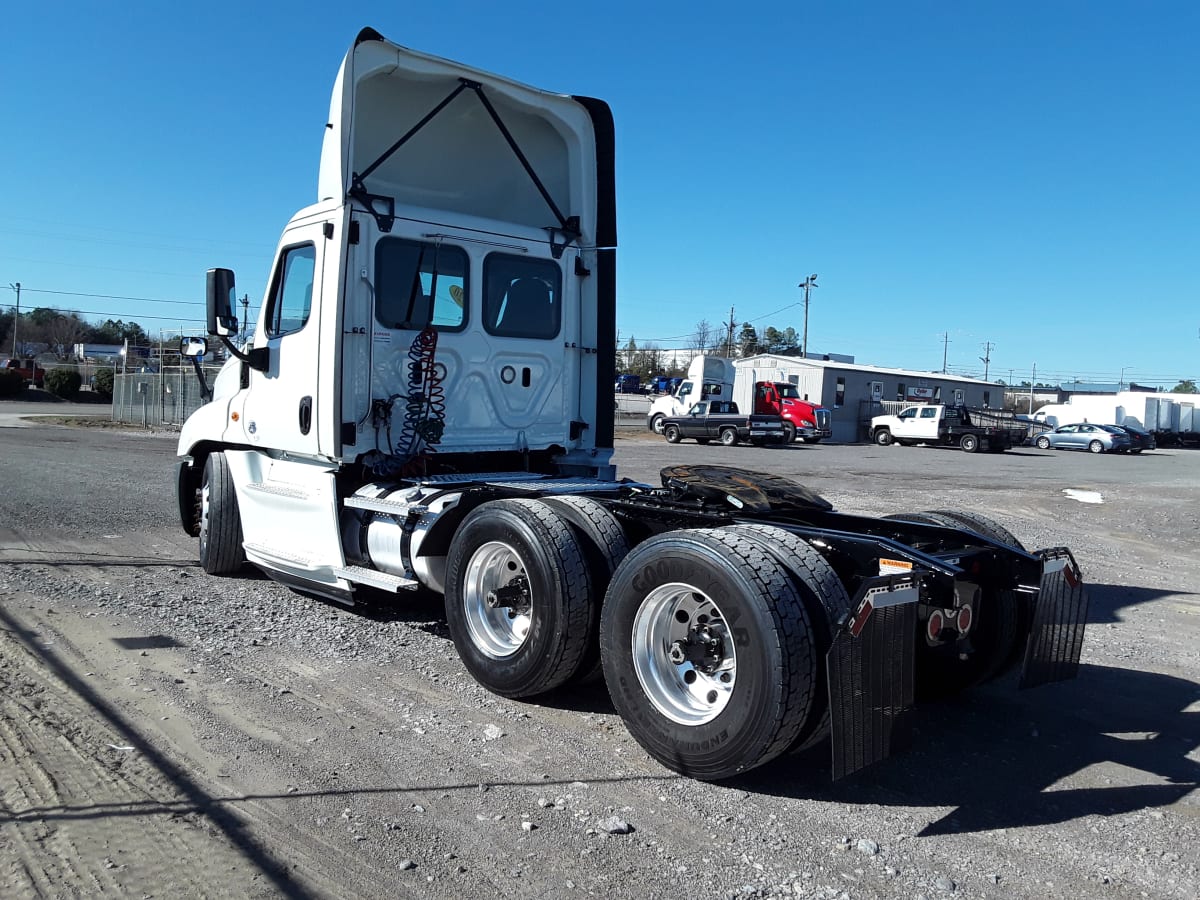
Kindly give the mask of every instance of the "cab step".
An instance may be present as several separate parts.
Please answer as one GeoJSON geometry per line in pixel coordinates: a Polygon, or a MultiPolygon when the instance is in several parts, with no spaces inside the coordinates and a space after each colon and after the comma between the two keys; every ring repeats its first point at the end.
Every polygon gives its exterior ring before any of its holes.
{"type": "Polygon", "coordinates": [[[392,592],[397,592],[403,589],[414,590],[420,586],[418,581],[359,566],[333,567],[333,573],[337,576],[353,583],[360,584],[392,592]]]}

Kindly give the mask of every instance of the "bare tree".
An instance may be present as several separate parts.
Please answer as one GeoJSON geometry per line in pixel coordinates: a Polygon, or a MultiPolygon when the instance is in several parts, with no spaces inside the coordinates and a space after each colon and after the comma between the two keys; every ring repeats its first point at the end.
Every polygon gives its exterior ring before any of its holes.
{"type": "Polygon", "coordinates": [[[702,319],[696,324],[694,333],[686,344],[687,349],[698,355],[710,352],[719,341],[720,336],[706,319],[702,319]]]}
{"type": "Polygon", "coordinates": [[[53,353],[59,361],[69,361],[72,357],[76,343],[84,343],[90,326],[74,313],[67,313],[56,317],[44,326],[44,338],[48,346],[48,351],[53,353]]]}

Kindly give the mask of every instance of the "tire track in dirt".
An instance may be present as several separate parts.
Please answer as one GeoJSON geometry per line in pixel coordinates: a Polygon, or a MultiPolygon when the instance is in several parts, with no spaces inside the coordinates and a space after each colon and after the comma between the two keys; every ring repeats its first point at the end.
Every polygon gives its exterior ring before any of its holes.
{"type": "MultiPolygon", "coordinates": [[[[0,832],[15,861],[0,876],[0,893],[7,897],[120,895],[143,890],[174,896],[200,896],[210,890],[209,873],[220,872],[223,888],[237,895],[254,896],[266,887],[263,869],[199,810],[194,791],[188,791],[175,773],[163,771],[142,740],[132,739],[129,729],[74,688],[71,677],[61,678],[27,632],[3,609],[0,618],[7,629],[0,631],[0,753],[3,757],[0,795],[3,799],[0,832]]],[[[55,656],[63,655],[65,638],[54,634],[55,656]]]]}

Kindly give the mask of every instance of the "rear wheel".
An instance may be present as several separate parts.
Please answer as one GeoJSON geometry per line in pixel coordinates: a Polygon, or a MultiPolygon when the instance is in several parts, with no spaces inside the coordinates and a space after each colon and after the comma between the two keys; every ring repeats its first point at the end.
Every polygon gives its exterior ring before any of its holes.
{"type": "Polygon", "coordinates": [[[662,428],[661,432],[664,436],[667,442],[672,443],[678,443],[681,439],[681,435],[678,426],[674,425],[667,425],[662,428]]]}
{"type": "Polygon", "coordinates": [[[814,699],[816,664],[808,616],[785,568],[755,542],[728,530],[671,531],[645,540],[628,555],[613,577],[602,612],[601,647],[605,678],[613,702],[634,738],[653,756],[669,768],[698,779],[711,780],[731,777],[775,758],[791,746],[806,724],[814,699]]]}
{"type": "Polygon", "coordinates": [[[783,442],[786,444],[790,444],[796,439],[796,429],[793,423],[786,421],[783,424],[784,435],[783,442]]]}
{"type": "Polygon", "coordinates": [[[243,545],[243,532],[232,475],[224,453],[211,453],[206,462],[200,490],[199,531],[199,556],[202,567],[208,574],[219,575],[231,574],[241,570],[246,560],[243,545]]]}
{"type": "Polygon", "coordinates": [[[581,670],[593,626],[595,590],[578,539],[557,511],[536,500],[498,500],[482,504],[465,518],[449,548],[445,594],[447,625],[463,664],[479,683],[496,694],[516,698],[540,694],[562,685],[581,670]]]}
{"type": "Polygon", "coordinates": [[[972,453],[979,449],[979,441],[977,436],[972,434],[963,434],[959,442],[960,448],[965,452],[972,453]]]}
{"type": "Polygon", "coordinates": [[[933,513],[938,516],[955,520],[979,534],[996,541],[1021,550],[1025,549],[1019,539],[1006,528],[988,517],[975,513],[946,510],[938,510],[933,513]]]}
{"type": "Polygon", "coordinates": [[[722,445],[727,446],[735,446],[738,442],[738,436],[735,428],[722,428],[719,434],[719,439],[722,445]]]}
{"type": "Polygon", "coordinates": [[[874,439],[876,444],[880,446],[889,446],[893,440],[891,433],[886,429],[880,429],[875,434],[874,439]]]}
{"type": "Polygon", "coordinates": [[[1104,446],[1100,440],[1092,440],[1089,444],[1088,448],[1091,453],[1098,454],[1104,451],[1104,446]]]}
{"type": "Polygon", "coordinates": [[[591,628],[583,660],[576,677],[583,681],[598,680],[601,674],[599,643],[600,606],[613,574],[630,549],[627,538],[616,517],[601,504],[591,498],[579,496],[544,497],[541,501],[562,517],[573,531],[589,571],[592,594],[590,602],[594,609],[591,628]]]}
{"type": "Polygon", "coordinates": [[[801,538],[783,529],[761,524],[731,526],[729,530],[744,536],[758,544],[763,551],[772,555],[791,575],[793,586],[803,602],[812,627],[816,676],[813,708],[795,740],[792,749],[801,750],[812,748],[830,734],[830,711],[828,701],[828,681],[825,661],[836,635],[837,625],[849,611],[850,599],[842,583],[830,565],[818,551],[801,538]]]}

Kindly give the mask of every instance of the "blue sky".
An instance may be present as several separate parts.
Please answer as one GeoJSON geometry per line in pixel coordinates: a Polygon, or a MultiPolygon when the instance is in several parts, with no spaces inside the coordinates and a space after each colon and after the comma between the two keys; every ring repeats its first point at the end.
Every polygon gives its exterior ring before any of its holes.
{"type": "Polygon", "coordinates": [[[335,68],[358,30],[368,24],[400,44],[459,60],[547,89],[604,98],[615,111],[618,164],[618,327],[621,338],[682,347],[700,319],[787,327],[803,328],[801,279],[819,274],[809,313],[810,347],[874,364],[940,370],[945,348],[950,371],[983,375],[984,343],[991,343],[990,377],[1071,379],[1163,383],[1200,376],[1200,80],[1196,71],[1200,5],[1190,2],[605,3],[443,3],[72,3],[8,4],[0,19],[6,39],[0,58],[0,286],[22,282],[22,304],[78,309],[89,319],[135,318],[151,332],[195,328],[202,317],[204,269],[228,265],[257,306],[279,232],[294,210],[314,200],[320,143],[335,68]]]}

